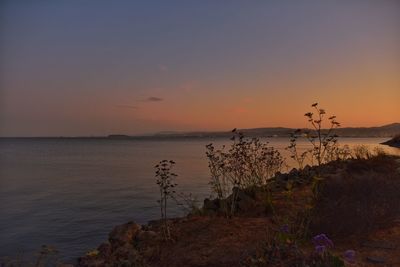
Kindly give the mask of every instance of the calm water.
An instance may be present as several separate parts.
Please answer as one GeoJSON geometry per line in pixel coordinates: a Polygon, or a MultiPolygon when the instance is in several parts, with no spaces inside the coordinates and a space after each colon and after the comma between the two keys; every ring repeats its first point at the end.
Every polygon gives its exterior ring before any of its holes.
{"type": "MultiPolygon", "coordinates": [[[[159,218],[159,212],[156,201],[158,195],[155,183],[153,166],[161,159],[174,159],[177,163],[175,170],[179,176],[177,180],[180,191],[193,193],[199,200],[209,195],[208,172],[204,146],[212,141],[206,139],[163,141],[114,140],[44,139],[0,139],[0,256],[12,256],[20,252],[28,254],[39,249],[42,244],[53,245],[60,251],[61,258],[68,262],[74,262],[76,258],[106,240],[107,235],[114,226],[132,220],[142,223],[159,218]]],[[[373,147],[385,140],[377,138],[359,139],[349,138],[341,140],[341,144],[365,144],[373,147]]],[[[274,138],[269,140],[274,147],[283,150],[288,143],[288,139],[274,138]]],[[[180,209],[176,208],[169,213],[176,216],[181,214],[180,209]]],[[[214,140],[215,144],[222,145],[226,141],[214,140]]],[[[398,150],[384,147],[394,153],[398,150]]]]}

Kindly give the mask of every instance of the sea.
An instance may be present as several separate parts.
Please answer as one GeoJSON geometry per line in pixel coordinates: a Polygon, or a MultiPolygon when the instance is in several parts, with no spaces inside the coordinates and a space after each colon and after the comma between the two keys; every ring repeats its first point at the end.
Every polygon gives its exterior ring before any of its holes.
{"type": "MultiPolygon", "coordinates": [[[[42,245],[52,246],[57,249],[59,259],[65,263],[75,263],[78,258],[107,240],[108,233],[117,225],[132,221],[142,224],[160,218],[160,212],[157,203],[159,193],[154,174],[154,167],[161,159],[175,160],[174,172],[179,175],[176,179],[178,192],[189,194],[201,204],[203,199],[211,195],[209,183],[210,177],[205,150],[207,144],[214,143],[217,148],[230,143],[229,139],[191,138],[165,139],[105,139],[87,138],[83,139],[49,138],[0,138],[0,257],[33,257],[40,249],[42,245]]],[[[387,138],[341,138],[340,145],[365,145],[371,148],[380,147],[389,153],[400,154],[398,149],[380,145],[387,138]]],[[[288,138],[268,138],[271,145],[280,151],[284,157],[289,158],[286,148],[289,143],[288,138]]],[[[181,216],[186,211],[171,201],[168,213],[170,217],[181,216]]],[[[307,147],[306,140],[299,139],[299,147],[307,147]]],[[[293,162],[288,161],[289,166],[286,170],[294,167],[293,162]]]]}

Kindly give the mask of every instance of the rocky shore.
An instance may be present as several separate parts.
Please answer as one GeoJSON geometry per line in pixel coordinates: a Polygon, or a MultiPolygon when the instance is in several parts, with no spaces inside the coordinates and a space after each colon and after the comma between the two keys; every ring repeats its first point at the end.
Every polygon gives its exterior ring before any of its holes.
{"type": "Polygon", "coordinates": [[[202,210],[182,218],[169,219],[168,223],[171,230],[171,239],[165,240],[162,234],[162,225],[160,221],[152,221],[145,225],[139,225],[134,222],[129,222],[115,227],[109,235],[108,240],[78,260],[78,266],[84,267],[105,266],[227,266],[304,266],[295,264],[299,262],[309,262],[315,254],[313,244],[309,241],[312,236],[324,233],[333,240],[332,253],[345,260],[344,251],[355,251],[354,262],[344,262],[353,266],[399,266],[400,262],[400,168],[400,158],[388,156],[381,156],[374,158],[333,162],[319,167],[306,167],[302,170],[295,169],[285,174],[279,173],[274,177],[268,190],[262,187],[250,188],[243,190],[235,188],[237,199],[234,217],[225,217],[223,207],[232,203],[232,195],[225,199],[205,199],[202,210]],[[291,237],[284,242],[296,242],[296,255],[290,251],[278,250],[283,255],[267,254],[273,249],[271,236],[280,231],[283,225],[291,237]],[[313,202],[316,177],[324,181],[318,202],[313,202]],[[268,196],[272,197],[273,206],[264,204],[268,196]],[[275,263],[279,257],[280,264],[275,263]]]}
{"type": "Polygon", "coordinates": [[[382,144],[387,145],[393,147],[400,148],[400,135],[398,135],[396,136],[391,139],[387,141],[382,143],[382,144]]]}

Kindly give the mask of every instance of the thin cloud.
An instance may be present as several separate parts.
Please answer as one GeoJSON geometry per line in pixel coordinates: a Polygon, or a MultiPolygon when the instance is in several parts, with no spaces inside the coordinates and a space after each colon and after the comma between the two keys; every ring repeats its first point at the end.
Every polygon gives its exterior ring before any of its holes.
{"type": "Polygon", "coordinates": [[[146,98],[145,101],[148,102],[159,102],[164,100],[165,99],[158,97],[153,96],[146,98]]]}

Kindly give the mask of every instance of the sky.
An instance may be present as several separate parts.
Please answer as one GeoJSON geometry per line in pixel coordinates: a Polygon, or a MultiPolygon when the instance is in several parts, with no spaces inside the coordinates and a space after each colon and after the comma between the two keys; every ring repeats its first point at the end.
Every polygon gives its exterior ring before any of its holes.
{"type": "Polygon", "coordinates": [[[112,134],[145,134],[163,131],[229,130],[233,128],[274,127],[307,127],[304,115],[316,101],[331,114],[336,115],[343,126],[378,126],[400,121],[400,0],[372,0],[324,1],[317,0],[255,1],[198,1],[182,0],[158,1],[46,0],[30,1],[1,1],[0,8],[0,136],[96,136],[112,134]]]}

